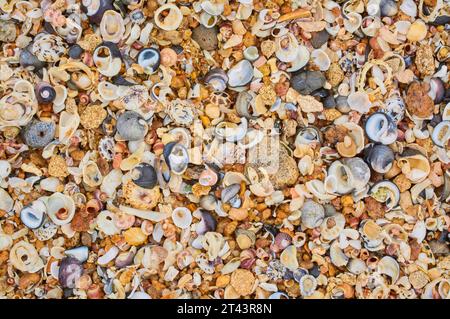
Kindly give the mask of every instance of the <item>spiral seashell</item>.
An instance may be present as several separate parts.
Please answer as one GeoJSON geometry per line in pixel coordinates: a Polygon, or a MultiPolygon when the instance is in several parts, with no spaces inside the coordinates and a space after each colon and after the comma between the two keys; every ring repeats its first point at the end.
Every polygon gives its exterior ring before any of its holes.
{"type": "Polygon", "coordinates": [[[70,223],[73,218],[75,214],[75,204],[72,198],[59,192],[55,192],[47,200],[46,205],[47,209],[47,213],[50,218],[55,225],[61,226],[70,223]]]}
{"type": "Polygon", "coordinates": [[[92,58],[100,73],[108,77],[112,77],[118,74],[120,70],[122,65],[122,61],[121,54],[116,44],[112,42],[104,42],[97,47],[94,51],[92,58]]]}

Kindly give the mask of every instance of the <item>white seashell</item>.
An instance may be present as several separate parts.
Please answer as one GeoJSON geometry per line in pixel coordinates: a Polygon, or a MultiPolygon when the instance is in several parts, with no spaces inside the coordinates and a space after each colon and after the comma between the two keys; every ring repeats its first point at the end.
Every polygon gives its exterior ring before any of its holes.
{"type": "Polygon", "coordinates": [[[259,55],[258,48],[254,46],[251,46],[247,48],[243,51],[244,58],[252,62],[258,59],[259,57],[259,55]]]}
{"type": "Polygon", "coordinates": [[[218,16],[222,14],[224,10],[224,3],[215,2],[213,1],[206,0],[201,3],[201,7],[204,11],[213,16],[218,16]]]}
{"type": "Polygon", "coordinates": [[[2,188],[0,188],[0,209],[4,211],[9,212],[13,209],[14,201],[8,193],[2,188]]]}
{"type": "Polygon", "coordinates": [[[98,84],[98,91],[101,98],[105,101],[113,101],[119,99],[121,96],[119,87],[111,83],[106,81],[103,81],[98,84]]]}
{"type": "Polygon", "coordinates": [[[97,216],[96,221],[96,228],[108,236],[112,236],[112,235],[120,233],[121,231],[120,229],[116,227],[114,220],[114,214],[107,210],[105,210],[100,212],[97,216]]]}
{"type": "Polygon", "coordinates": [[[112,77],[116,75],[120,72],[122,61],[120,56],[118,52],[113,52],[110,46],[100,45],[94,50],[92,58],[100,73],[108,77],[112,77]]]}
{"type": "Polygon", "coordinates": [[[339,246],[339,243],[336,239],[332,244],[330,248],[330,255],[331,261],[335,266],[340,267],[346,266],[348,263],[349,259],[343,252],[339,246]]]}
{"type": "Polygon", "coordinates": [[[54,177],[49,177],[40,181],[40,186],[43,190],[51,192],[56,192],[59,187],[61,184],[60,180],[58,178],[54,177]]]}
{"type": "Polygon", "coordinates": [[[276,47],[275,55],[280,61],[285,62],[287,63],[292,62],[297,58],[298,54],[298,49],[299,45],[297,40],[293,34],[289,33],[284,36],[278,37],[275,39],[276,47]],[[288,41],[287,45],[285,44],[286,40],[288,41]]]}
{"type": "Polygon", "coordinates": [[[83,166],[82,171],[83,181],[87,186],[92,187],[98,186],[102,184],[103,177],[97,165],[94,161],[89,161],[83,166]]]}
{"type": "Polygon", "coordinates": [[[367,267],[365,262],[360,259],[359,259],[354,258],[350,260],[347,266],[347,269],[352,273],[356,275],[358,275],[366,271],[367,267]]]}
{"type": "Polygon", "coordinates": [[[47,209],[47,213],[53,223],[60,226],[66,224],[70,223],[74,216],[75,212],[75,203],[71,197],[58,192],[53,194],[47,198],[46,203],[47,209]]]}
{"type": "Polygon", "coordinates": [[[301,277],[299,283],[301,295],[305,297],[309,297],[313,295],[316,290],[317,286],[317,281],[315,277],[311,275],[308,274],[301,277]]]}
{"type": "Polygon", "coordinates": [[[375,16],[367,16],[362,19],[361,29],[364,34],[371,37],[374,37],[382,25],[380,18],[375,16]]]}
{"type": "Polygon", "coordinates": [[[227,75],[229,79],[228,83],[230,87],[238,87],[243,86],[247,84],[252,80],[253,76],[253,67],[251,63],[247,60],[243,60],[239,62],[236,65],[228,71],[227,75]]]}
{"type": "Polygon", "coordinates": [[[8,176],[11,172],[11,165],[8,161],[4,160],[0,160],[0,181],[8,176]]]}
{"type": "Polygon", "coordinates": [[[318,66],[321,71],[325,71],[328,70],[331,65],[331,61],[328,55],[326,52],[320,49],[315,49],[315,50],[311,52],[311,58],[316,66],[318,66]]]}
{"type": "Polygon", "coordinates": [[[310,57],[310,53],[306,47],[302,45],[300,45],[297,50],[297,54],[295,60],[291,62],[291,67],[286,70],[288,72],[294,72],[299,70],[305,66],[309,61],[310,57]]]}
{"type": "Polygon", "coordinates": [[[100,33],[104,41],[107,41],[115,43],[119,43],[123,36],[125,32],[125,26],[124,21],[120,13],[113,10],[107,10],[103,15],[100,25],[100,33]]]}
{"type": "Polygon", "coordinates": [[[108,198],[114,198],[115,196],[117,187],[121,185],[122,183],[122,177],[123,175],[121,170],[116,168],[116,169],[111,170],[103,179],[101,186],[100,185],[100,190],[108,196],[108,198]]]}
{"type": "Polygon", "coordinates": [[[144,210],[137,209],[130,207],[122,205],[119,206],[120,211],[124,212],[124,213],[138,217],[142,219],[150,220],[154,222],[159,222],[169,217],[170,216],[170,212],[159,212],[144,210]]]}
{"type": "Polygon", "coordinates": [[[394,283],[399,279],[400,269],[398,262],[393,258],[389,256],[384,256],[383,258],[378,261],[377,267],[379,272],[388,276],[392,278],[392,284],[396,284],[394,283]]]}
{"type": "Polygon", "coordinates": [[[362,16],[359,14],[355,12],[351,12],[346,14],[348,18],[349,19],[344,19],[344,27],[348,32],[353,33],[358,30],[362,23],[362,16]]]}
{"type": "Polygon", "coordinates": [[[423,221],[418,221],[415,225],[412,232],[410,233],[409,237],[414,238],[416,239],[419,244],[422,243],[426,236],[426,231],[425,222],[423,221]]]}
{"type": "Polygon", "coordinates": [[[399,8],[402,11],[406,14],[413,18],[417,16],[417,6],[413,0],[403,0],[402,3],[399,8]]]}
{"type": "Polygon", "coordinates": [[[60,116],[58,127],[58,137],[61,144],[68,144],[71,138],[77,129],[80,123],[80,118],[78,114],[76,113],[70,113],[66,111],[63,111],[60,116]]]}
{"type": "Polygon", "coordinates": [[[175,4],[169,3],[159,7],[154,13],[155,20],[155,24],[160,28],[166,31],[173,31],[177,29],[180,25],[182,21],[183,16],[179,8],[175,4]],[[161,21],[161,13],[169,9],[169,13],[161,21]]]}
{"type": "Polygon", "coordinates": [[[97,263],[102,266],[104,266],[116,258],[120,251],[117,246],[112,246],[106,253],[97,259],[97,263]]]}
{"type": "Polygon", "coordinates": [[[296,270],[299,266],[297,255],[297,249],[294,245],[290,245],[284,249],[280,256],[280,262],[287,268],[292,271],[296,270]]]}
{"type": "Polygon", "coordinates": [[[218,17],[217,16],[213,16],[209,14],[206,12],[202,12],[200,15],[199,20],[201,24],[207,28],[211,28],[215,26],[216,25],[218,21],[218,17]]]}
{"type": "Polygon", "coordinates": [[[380,6],[381,0],[369,0],[366,5],[366,10],[368,14],[368,15],[373,16],[378,15],[378,14],[380,11],[380,6]]]}
{"type": "Polygon", "coordinates": [[[68,95],[66,86],[60,85],[55,85],[54,88],[56,94],[55,98],[53,102],[53,110],[56,114],[57,113],[61,112],[65,107],[65,101],[68,95]]]}
{"type": "Polygon", "coordinates": [[[13,241],[12,236],[8,235],[4,233],[0,233],[0,251],[8,250],[13,244],[13,241]]]}
{"type": "Polygon", "coordinates": [[[243,139],[247,132],[248,120],[244,117],[241,118],[241,123],[238,125],[234,123],[228,122],[222,122],[217,125],[215,129],[215,134],[219,137],[224,139],[229,142],[234,142],[239,141],[243,139]]]}
{"type": "Polygon", "coordinates": [[[174,223],[174,225],[182,229],[186,229],[187,228],[191,225],[192,221],[192,216],[191,212],[188,208],[184,207],[178,207],[173,210],[172,215],[172,219],[174,223]]]}
{"type": "Polygon", "coordinates": [[[367,93],[363,91],[359,91],[348,94],[347,103],[351,109],[357,111],[362,114],[364,114],[368,113],[372,105],[372,104],[367,93]]]}

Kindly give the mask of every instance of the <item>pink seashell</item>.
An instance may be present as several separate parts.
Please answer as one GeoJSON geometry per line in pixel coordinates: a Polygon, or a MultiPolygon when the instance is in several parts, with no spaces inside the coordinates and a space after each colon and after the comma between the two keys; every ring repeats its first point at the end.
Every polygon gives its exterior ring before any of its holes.
{"type": "Polygon", "coordinates": [[[260,56],[257,60],[253,62],[253,66],[257,68],[261,67],[263,65],[267,62],[267,60],[264,56],[260,56]]]}

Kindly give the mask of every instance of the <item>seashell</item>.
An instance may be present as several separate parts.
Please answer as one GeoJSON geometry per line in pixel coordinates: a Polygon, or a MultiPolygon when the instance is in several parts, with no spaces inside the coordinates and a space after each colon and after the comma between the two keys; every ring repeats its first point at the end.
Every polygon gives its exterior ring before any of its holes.
{"type": "Polygon", "coordinates": [[[167,31],[173,31],[177,29],[180,25],[183,19],[183,15],[178,7],[175,4],[169,3],[161,6],[157,9],[154,13],[155,24],[161,29],[167,31]],[[167,13],[162,17],[163,12],[167,13]]]}
{"type": "MultiPolygon", "coordinates": [[[[382,26],[382,24],[380,18],[375,16],[367,16],[362,19],[361,27],[361,31],[366,35],[370,37],[374,37],[382,26]]],[[[386,0],[381,0],[384,1],[386,0]]]]}
{"type": "Polygon", "coordinates": [[[362,16],[359,14],[355,12],[351,12],[346,14],[347,18],[344,19],[344,26],[345,30],[351,33],[353,33],[359,29],[362,23],[362,16]]]}
{"type": "Polygon", "coordinates": [[[44,264],[38,253],[33,245],[29,243],[22,240],[16,243],[11,249],[9,253],[9,261],[13,267],[23,272],[36,273],[44,267],[44,264]]]}
{"type": "Polygon", "coordinates": [[[98,25],[101,23],[104,13],[109,10],[114,10],[113,4],[113,0],[82,0],[81,7],[88,17],[90,22],[98,25]]]}
{"type": "Polygon", "coordinates": [[[412,0],[403,0],[402,3],[399,8],[402,12],[411,17],[414,18],[417,16],[417,7],[414,1],[412,0]]]}
{"type": "MultiPolygon", "coordinates": [[[[289,72],[295,72],[306,66],[309,61],[310,57],[310,53],[308,49],[304,46],[303,45],[299,45],[297,49],[297,52],[296,57],[293,62],[292,60],[291,62],[291,66],[285,71],[289,72]]],[[[321,62],[320,60],[319,63],[321,62]]]]}
{"type": "Polygon", "coordinates": [[[53,102],[53,108],[54,112],[58,113],[63,110],[65,106],[64,104],[68,94],[66,87],[62,85],[56,85],[54,86],[55,92],[55,98],[53,102]]]}
{"type": "Polygon", "coordinates": [[[330,249],[330,257],[332,264],[338,267],[343,267],[347,265],[349,261],[349,259],[344,253],[339,246],[339,242],[336,240],[331,244],[330,249]]]}
{"type": "Polygon", "coordinates": [[[61,144],[68,144],[71,138],[77,129],[80,123],[80,118],[78,114],[76,113],[70,113],[66,111],[63,111],[60,116],[59,120],[58,129],[58,138],[61,144]]]}
{"type": "Polygon", "coordinates": [[[227,74],[221,69],[217,68],[213,68],[205,75],[204,80],[205,84],[206,84],[211,87],[214,91],[221,92],[225,90],[227,86],[228,78],[227,74]]]}
{"type": "Polygon", "coordinates": [[[87,186],[91,187],[95,187],[101,185],[103,178],[103,177],[96,163],[92,161],[88,161],[83,167],[82,169],[82,173],[83,181],[87,186]]]}
{"type": "Polygon", "coordinates": [[[328,217],[326,217],[320,227],[321,231],[320,230],[321,236],[322,238],[328,241],[331,241],[335,239],[339,236],[341,232],[344,228],[346,223],[345,218],[342,214],[335,214],[335,215],[328,217]]]}
{"type": "Polygon", "coordinates": [[[356,157],[354,158],[349,158],[342,161],[334,161],[329,167],[327,176],[325,180],[325,186],[329,191],[343,195],[351,192],[354,190],[360,190],[366,186],[370,178],[370,169],[367,165],[361,158],[356,157]]]}
{"type": "Polygon", "coordinates": [[[45,104],[52,103],[56,97],[56,92],[55,90],[49,83],[45,82],[39,82],[35,87],[35,93],[37,100],[40,104],[45,104]]]}
{"type": "Polygon", "coordinates": [[[213,16],[207,13],[207,12],[203,12],[200,14],[199,21],[201,24],[202,25],[207,28],[212,28],[216,25],[218,21],[218,17],[217,16],[213,16]]]}
{"type": "Polygon", "coordinates": [[[157,181],[156,172],[153,166],[149,164],[145,163],[141,163],[133,168],[131,171],[131,178],[133,182],[134,183],[139,186],[146,189],[150,189],[154,188],[157,184],[157,181]]]}
{"type": "Polygon", "coordinates": [[[198,210],[197,213],[198,214],[200,218],[200,222],[195,225],[195,230],[198,235],[203,235],[208,232],[213,232],[215,231],[217,226],[217,222],[215,218],[209,212],[201,210],[198,210]]]}
{"type": "MultiPolygon", "coordinates": [[[[235,231],[236,237],[236,241],[240,249],[243,250],[249,249],[250,247],[254,246],[256,240],[256,236],[255,233],[249,230],[242,229],[238,229],[235,231]]],[[[242,259],[242,254],[241,257],[242,259]]]]}
{"type": "Polygon", "coordinates": [[[313,126],[307,126],[309,127],[301,128],[299,131],[297,135],[295,140],[295,144],[296,146],[301,145],[310,145],[316,143],[321,143],[322,139],[322,134],[319,129],[313,126]]]}
{"type": "Polygon", "coordinates": [[[385,181],[381,181],[374,184],[369,191],[369,196],[377,200],[378,202],[385,203],[388,209],[389,210],[393,209],[399,204],[400,198],[400,193],[399,189],[396,184],[390,181],[386,180],[385,181]]]}
{"type": "Polygon", "coordinates": [[[177,99],[171,101],[167,109],[166,113],[168,113],[170,118],[177,124],[187,126],[193,122],[196,115],[196,111],[194,107],[192,103],[193,102],[177,99]]]}
{"type": "Polygon", "coordinates": [[[212,169],[210,167],[206,167],[206,169],[201,172],[198,180],[200,185],[205,186],[212,186],[216,184],[218,182],[219,178],[218,174],[212,169]]]}
{"type": "Polygon", "coordinates": [[[439,78],[433,77],[435,78],[430,79],[430,90],[428,93],[433,99],[435,104],[438,104],[442,102],[444,98],[445,94],[445,87],[443,81],[439,78]]]}
{"type": "Polygon", "coordinates": [[[44,222],[47,209],[45,203],[39,200],[31,202],[31,205],[24,207],[20,213],[20,219],[24,225],[31,229],[36,229],[42,226],[44,222]]]}
{"type": "Polygon", "coordinates": [[[189,163],[189,156],[187,151],[185,147],[179,143],[174,142],[170,142],[164,146],[163,152],[165,161],[172,172],[177,175],[182,175],[186,170],[189,163]]]}
{"type": "Polygon", "coordinates": [[[434,127],[431,137],[432,140],[436,146],[444,148],[448,146],[448,141],[450,138],[450,121],[442,121],[434,127]]]}
{"type": "Polygon", "coordinates": [[[3,180],[7,177],[8,177],[12,170],[11,165],[8,161],[4,160],[0,160],[0,184],[1,184],[3,180]]]}
{"type": "Polygon", "coordinates": [[[366,271],[367,269],[366,263],[360,259],[352,258],[348,263],[347,265],[347,269],[352,273],[356,275],[358,275],[366,271]]]}
{"type": "Polygon", "coordinates": [[[238,145],[243,149],[251,149],[257,145],[264,139],[265,135],[262,131],[253,129],[249,129],[244,137],[244,138],[239,141],[238,140],[238,145]]]}
{"type": "Polygon", "coordinates": [[[47,199],[46,204],[47,210],[47,214],[55,225],[61,226],[70,223],[73,218],[75,214],[75,204],[72,198],[59,192],[54,193],[47,199]]]}
{"type": "Polygon", "coordinates": [[[251,63],[247,60],[242,60],[239,62],[229,70],[227,74],[228,78],[228,85],[231,87],[239,87],[247,85],[252,79],[253,77],[253,67],[251,63]]]}
{"type": "Polygon", "coordinates": [[[113,160],[115,153],[115,142],[113,138],[108,136],[104,136],[99,142],[98,150],[101,156],[108,161],[109,161],[113,160]]]}
{"type": "Polygon", "coordinates": [[[426,236],[427,231],[425,226],[425,222],[423,221],[418,221],[414,226],[413,230],[409,235],[409,237],[414,238],[416,239],[418,243],[422,243],[426,236]]]}
{"type": "Polygon", "coordinates": [[[419,153],[415,153],[414,155],[408,155],[412,153],[408,149],[403,152],[401,156],[397,162],[398,165],[401,169],[403,174],[413,183],[419,183],[423,181],[429,174],[431,169],[430,164],[427,158],[423,155],[419,153]]]}
{"type": "Polygon", "coordinates": [[[124,21],[120,13],[113,10],[108,10],[104,12],[102,19],[100,23],[100,33],[104,41],[115,43],[119,43],[123,36],[125,32],[125,26],[124,21]]]}
{"type": "Polygon", "coordinates": [[[445,62],[450,59],[450,46],[444,45],[443,45],[437,49],[436,54],[436,59],[440,62],[445,62]]]}
{"type": "Polygon", "coordinates": [[[43,148],[51,142],[55,136],[56,126],[54,122],[33,120],[25,126],[21,131],[23,140],[29,147],[34,148],[43,148]]]}
{"type": "Polygon", "coordinates": [[[81,246],[67,250],[65,250],[64,254],[69,257],[71,257],[76,258],[79,262],[83,263],[88,260],[89,254],[89,248],[86,246],[81,246]]]}
{"type": "Polygon", "coordinates": [[[417,42],[421,41],[426,38],[427,32],[427,27],[425,23],[422,20],[418,19],[412,23],[406,35],[407,39],[412,42],[417,42]]]}
{"type": "Polygon", "coordinates": [[[399,277],[400,272],[400,268],[398,262],[393,258],[389,256],[384,256],[384,257],[380,259],[377,265],[378,272],[379,272],[386,275],[390,277],[392,281],[392,285],[396,283],[399,277]]]}
{"type": "Polygon", "coordinates": [[[8,193],[2,188],[0,188],[0,209],[6,212],[10,212],[13,209],[14,201],[8,193]]]}
{"type": "MultiPolygon", "coordinates": [[[[120,269],[123,268],[124,268],[132,264],[136,253],[136,247],[134,246],[129,250],[131,251],[120,253],[118,254],[114,262],[116,267],[120,269]]],[[[130,298],[133,299],[135,298],[130,298]]]]}
{"type": "Polygon", "coordinates": [[[364,114],[368,113],[372,105],[372,104],[367,93],[362,91],[358,91],[349,94],[347,99],[347,103],[350,108],[351,109],[357,111],[362,114],[364,114]]]}
{"type": "Polygon", "coordinates": [[[252,62],[256,61],[259,57],[260,56],[258,50],[259,49],[255,46],[249,46],[251,47],[247,47],[243,52],[244,58],[252,62]]]}
{"type": "Polygon", "coordinates": [[[276,47],[275,55],[280,61],[288,63],[294,61],[298,55],[298,49],[299,45],[297,40],[292,33],[288,33],[284,36],[280,36],[275,39],[276,47]]]}
{"type": "Polygon", "coordinates": [[[388,115],[380,112],[376,112],[369,116],[365,124],[365,131],[367,135],[372,141],[381,143],[387,145],[391,144],[395,142],[398,134],[396,125],[392,118],[388,115]]]}
{"type": "MultiPolygon", "coordinates": [[[[122,64],[122,57],[119,49],[115,43],[107,41],[96,47],[96,49],[94,50],[92,58],[94,63],[97,67],[100,73],[106,76],[111,77],[116,76],[119,72],[121,68],[122,64]]],[[[109,96],[106,91],[104,87],[101,91],[104,96],[109,96]]],[[[116,95],[119,92],[115,92],[116,95]]],[[[99,91],[100,94],[100,88],[99,91]]]]}
{"type": "Polygon", "coordinates": [[[114,215],[113,213],[107,210],[105,210],[100,212],[97,216],[96,220],[97,228],[106,235],[109,236],[120,233],[121,229],[117,228],[113,219],[114,215]]]}
{"type": "Polygon", "coordinates": [[[307,274],[300,278],[299,284],[300,290],[301,295],[305,297],[309,297],[313,295],[316,290],[318,284],[316,278],[311,275],[307,274]]]}
{"type": "Polygon", "coordinates": [[[188,208],[182,207],[178,207],[173,210],[172,215],[172,219],[175,225],[176,226],[182,229],[186,229],[187,228],[191,225],[192,221],[192,216],[191,212],[188,208]]]}
{"type": "Polygon", "coordinates": [[[380,5],[380,13],[382,17],[388,16],[389,17],[395,16],[398,12],[398,10],[397,3],[393,0],[381,0],[380,5]]]}
{"type": "Polygon", "coordinates": [[[145,48],[140,51],[137,57],[137,63],[143,68],[145,73],[149,75],[155,73],[158,69],[160,65],[161,61],[161,55],[158,49],[152,48],[145,48]]]}
{"type": "Polygon", "coordinates": [[[33,54],[39,61],[48,62],[58,62],[62,56],[66,53],[67,49],[67,45],[61,37],[51,34],[44,33],[40,33],[36,35],[30,49],[31,54],[33,54]]]}
{"type": "Polygon", "coordinates": [[[73,257],[64,257],[61,262],[58,273],[58,279],[61,286],[65,288],[71,288],[69,289],[75,288],[76,283],[83,274],[83,267],[81,262],[77,259],[73,257]]]}
{"type": "Polygon", "coordinates": [[[325,215],[325,211],[323,206],[313,201],[314,200],[306,199],[301,209],[302,214],[301,215],[301,223],[305,228],[312,229],[320,226],[323,221],[325,215]]]}
{"type": "Polygon", "coordinates": [[[331,60],[326,52],[320,49],[316,49],[311,52],[311,58],[313,62],[316,66],[318,66],[321,71],[326,71],[330,68],[331,64],[331,60]]]}
{"type": "Polygon", "coordinates": [[[37,110],[37,105],[34,92],[34,89],[30,82],[23,80],[18,80],[14,85],[12,93],[4,94],[0,101],[0,129],[9,126],[23,126],[29,123],[37,110]]]}
{"type": "Polygon", "coordinates": [[[137,112],[131,111],[126,111],[119,116],[117,122],[117,131],[121,138],[128,141],[135,141],[142,140],[148,132],[148,126],[144,119],[137,112]]]}
{"type": "Polygon", "coordinates": [[[297,257],[297,249],[294,245],[290,245],[284,249],[280,256],[280,260],[281,264],[290,270],[294,270],[298,268],[299,266],[298,260],[297,257]]]}
{"type": "Polygon", "coordinates": [[[379,173],[383,174],[388,172],[392,167],[393,163],[395,159],[394,153],[392,149],[385,145],[379,144],[371,144],[365,149],[364,156],[365,160],[373,170],[379,173]]]}
{"type": "Polygon", "coordinates": [[[248,122],[246,118],[242,116],[240,125],[230,122],[220,122],[216,127],[214,132],[216,136],[229,142],[234,142],[239,141],[243,139],[247,132],[247,128],[248,122]]]}

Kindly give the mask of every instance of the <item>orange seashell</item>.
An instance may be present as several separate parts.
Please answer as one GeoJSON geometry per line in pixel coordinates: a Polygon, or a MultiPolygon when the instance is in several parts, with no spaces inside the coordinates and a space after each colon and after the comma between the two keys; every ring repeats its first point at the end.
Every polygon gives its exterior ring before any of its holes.
{"type": "Polygon", "coordinates": [[[164,48],[160,53],[161,64],[164,66],[169,67],[175,65],[177,61],[178,57],[176,53],[173,49],[169,48],[164,48]]]}
{"type": "Polygon", "coordinates": [[[311,13],[309,10],[305,10],[305,9],[300,8],[298,9],[283,15],[278,19],[278,22],[281,22],[294,19],[301,18],[311,17],[311,13]]]}

